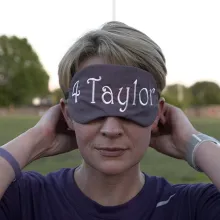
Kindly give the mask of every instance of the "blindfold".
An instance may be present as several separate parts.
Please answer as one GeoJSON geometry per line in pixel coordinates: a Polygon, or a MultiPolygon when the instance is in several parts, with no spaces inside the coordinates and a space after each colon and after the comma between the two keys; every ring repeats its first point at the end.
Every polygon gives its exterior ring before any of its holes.
{"type": "Polygon", "coordinates": [[[86,124],[103,117],[118,117],[129,120],[141,126],[146,127],[152,125],[156,118],[158,113],[158,102],[159,98],[157,90],[157,86],[152,74],[139,68],[128,66],[106,64],[102,65],[91,65],[74,74],[74,75],[71,81],[68,96],[68,111],[71,119],[81,124],[86,124]]]}

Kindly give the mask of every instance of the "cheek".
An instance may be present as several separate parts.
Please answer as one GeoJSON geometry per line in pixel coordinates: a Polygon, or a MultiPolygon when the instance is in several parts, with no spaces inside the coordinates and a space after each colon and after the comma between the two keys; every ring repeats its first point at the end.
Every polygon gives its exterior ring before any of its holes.
{"type": "Polygon", "coordinates": [[[78,147],[80,151],[84,151],[82,150],[84,149],[92,143],[97,133],[97,128],[93,127],[95,126],[85,125],[74,123],[74,128],[76,136],[78,147]]]}
{"type": "Polygon", "coordinates": [[[132,136],[129,137],[132,137],[132,140],[131,140],[134,146],[134,149],[140,153],[140,154],[145,152],[147,149],[149,145],[151,137],[151,127],[146,127],[148,128],[137,128],[135,132],[134,131],[132,136]]]}

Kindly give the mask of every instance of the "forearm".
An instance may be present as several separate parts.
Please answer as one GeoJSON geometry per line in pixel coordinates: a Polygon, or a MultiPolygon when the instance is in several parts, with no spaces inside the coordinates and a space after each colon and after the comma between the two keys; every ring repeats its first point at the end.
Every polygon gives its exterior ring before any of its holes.
{"type": "Polygon", "coordinates": [[[215,144],[211,142],[205,142],[201,144],[201,145],[197,150],[195,156],[195,161],[198,167],[204,171],[204,172],[210,179],[216,187],[220,190],[220,146],[218,146],[215,144]]]}
{"type": "MultiPolygon", "coordinates": [[[[37,158],[39,158],[42,151],[40,145],[42,145],[42,141],[43,139],[40,133],[35,129],[31,129],[9,142],[3,146],[1,147],[3,148],[9,152],[15,159],[18,163],[20,167],[20,169],[22,169],[32,161],[37,158]]],[[[15,174],[13,170],[11,165],[2,157],[0,157],[0,200],[4,194],[4,193],[15,177],[15,174]]]]}

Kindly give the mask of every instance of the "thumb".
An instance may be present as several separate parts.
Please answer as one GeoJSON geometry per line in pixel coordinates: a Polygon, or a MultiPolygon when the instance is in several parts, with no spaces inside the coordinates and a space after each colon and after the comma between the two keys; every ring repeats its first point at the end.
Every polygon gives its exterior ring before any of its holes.
{"type": "Polygon", "coordinates": [[[154,149],[158,152],[163,154],[174,158],[181,159],[181,157],[176,148],[172,140],[172,137],[169,135],[161,135],[163,136],[153,137],[152,136],[150,143],[150,147],[154,149]]]}
{"type": "Polygon", "coordinates": [[[152,136],[150,142],[150,147],[153,148],[158,151],[161,152],[161,148],[164,148],[167,142],[167,137],[164,135],[160,136],[152,136]]]}

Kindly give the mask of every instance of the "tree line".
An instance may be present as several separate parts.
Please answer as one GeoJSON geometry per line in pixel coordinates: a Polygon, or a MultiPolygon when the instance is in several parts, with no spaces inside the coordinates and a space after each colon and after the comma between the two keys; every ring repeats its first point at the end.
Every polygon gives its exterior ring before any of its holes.
{"type": "Polygon", "coordinates": [[[220,105],[220,88],[218,84],[214,82],[208,81],[200,81],[195,83],[189,87],[183,86],[185,85],[176,84],[170,85],[166,87],[162,95],[166,100],[168,102],[184,109],[186,108],[193,107],[199,107],[211,105],[220,105]]]}
{"type": "Polygon", "coordinates": [[[0,39],[0,106],[19,105],[23,105],[28,104],[32,102],[33,97],[43,97],[49,93],[48,87],[49,77],[42,65],[37,54],[34,50],[26,38],[19,38],[15,36],[7,37],[9,36],[1,36],[0,39]]]}
{"type": "MultiPolygon", "coordinates": [[[[9,106],[13,105],[15,106],[28,105],[32,104],[33,98],[37,97],[41,98],[50,97],[52,104],[58,103],[63,96],[62,92],[59,88],[51,92],[50,93],[48,85],[49,81],[49,76],[41,63],[39,58],[36,52],[26,38],[20,38],[16,36],[0,36],[0,106],[9,106]]],[[[214,82],[202,81],[204,82],[197,82],[189,87],[182,85],[175,84],[167,86],[162,95],[166,100],[168,102],[182,108],[186,108],[194,106],[215,105],[220,104],[220,86],[214,82]]]]}

